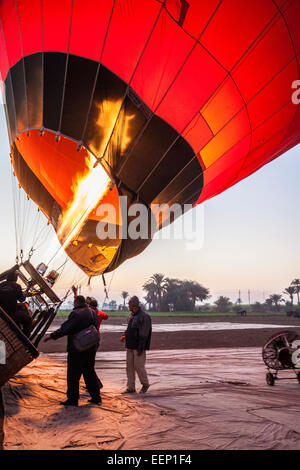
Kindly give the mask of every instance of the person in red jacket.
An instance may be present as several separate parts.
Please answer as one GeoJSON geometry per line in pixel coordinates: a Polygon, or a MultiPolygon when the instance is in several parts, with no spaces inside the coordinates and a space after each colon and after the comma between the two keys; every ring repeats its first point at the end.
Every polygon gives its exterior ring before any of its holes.
{"type": "Polygon", "coordinates": [[[97,313],[99,319],[98,330],[98,331],[100,330],[100,326],[103,320],[107,320],[109,317],[106,313],[100,310],[98,310],[98,303],[96,299],[91,299],[89,306],[97,313]]]}
{"type": "MultiPolygon", "coordinates": [[[[107,320],[109,317],[106,313],[100,310],[98,310],[98,303],[96,299],[92,298],[91,299],[89,303],[90,308],[94,310],[97,314],[99,321],[98,326],[98,330],[100,333],[100,327],[101,323],[103,320],[107,320]]],[[[99,378],[99,385],[100,389],[103,388],[103,385],[101,380],[99,378]]]]}

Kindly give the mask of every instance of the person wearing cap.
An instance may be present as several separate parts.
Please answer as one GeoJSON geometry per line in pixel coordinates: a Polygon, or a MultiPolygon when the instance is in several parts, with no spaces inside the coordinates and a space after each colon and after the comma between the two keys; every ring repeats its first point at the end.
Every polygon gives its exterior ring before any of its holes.
{"type": "Polygon", "coordinates": [[[10,316],[16,315],[18,301],[23,303],[26,299],[26,297],[22,290],[21,286],[17,283],[18,279],[18,275],[14,270],[8,273],[5,281],[0,284],[0,307],[10,316]]]}
{"type": "MultiPolygon", "coordinates": [[[[78,298],[78,289],[80,288],[73,285],[72,288],[72,289],[74,296],[74,300],[77,296],[78,298]]],[[[85,303],[89,306],[90,306],[90,303],[93,299],[91,297],[87,296],[85,299],[85,303]]]]}
{"type": "Polygon", "coordinates": [[[134,296],[130,298],[128,305],[131,312],[128,321],[128,325],[124,334],[121,338],[121,342],[125,340],[126,354],[127,389],[122,393],[135,393],[135,386],[136,372],[142,385],[139,393],[146,393],[150,385],[149,382],[145,366],[146,362],[146,351],[150,349],[151,336],[152,332],[152,324],[151,317],[141,309],[139,300],[137,296],[134,296]]]}

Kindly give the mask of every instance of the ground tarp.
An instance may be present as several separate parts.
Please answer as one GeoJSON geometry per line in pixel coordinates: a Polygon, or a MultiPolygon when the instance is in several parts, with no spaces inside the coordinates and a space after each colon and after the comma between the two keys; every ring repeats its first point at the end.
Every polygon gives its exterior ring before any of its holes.
{"type": "MultiPolygon", "coordinates": [[[[83,387],[80,408],[63,408],[58,402],[65,398],[65,355],[43,356],[28,366],[3,389],[6,413],[5,426],[5,449],[223,449],[300,449],[300,427],[299,408],[300,386],[296,380],[278,381],[274,387],[267,386],[265,379],[265,368],[261,358],[261,350],[257,348],[228,349],[149,351],[147,365],[151,386],[147,395],[120,395],[126,384],[125,367],[125,354],[120,352],[97,353],[97,370],[104,383],[102,407],[87,405],[88,396],[83,387]]],[[[293,377],[292,371],[284,371],[280,376],[293,377]]]]}

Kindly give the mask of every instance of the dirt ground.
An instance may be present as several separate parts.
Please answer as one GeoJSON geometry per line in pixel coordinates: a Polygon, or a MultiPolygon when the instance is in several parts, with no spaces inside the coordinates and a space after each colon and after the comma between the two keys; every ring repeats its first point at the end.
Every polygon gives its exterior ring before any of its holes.
{"type": "MultiPolygon", "coordinates": [[[[300,318],[294,318],[283,316],[276,316],[270,317],[262,316],[230,317],[226,316],[222,317],[202,316],[204,317],[152,317],[153,328],[158,324],[163,325],[176,324],[215,323],[240,324],[241,329],[208,330],[198,331],[191,330],[187,331],[152,332],[151,350],[194,349],[249,347],[262,347],[266,340],[273,334],[288,327],[294,330],[300,334],[300,318]],[[266,327],[268,328],[243,329],[244,323],[249,324],[274,325],[274,328],[266,327]]],[[[120,342],[121,332],[110,332],[102,331],[101,338],[100,351],[123,351],[125,346],[120,342]]],[[[45,343],[41,342],[38,349],[42,352],[49,353],[62,352],[66,351],[66,339],[62,338],[58,340],[45,343]]],[[[126,329],[126,318],[122,317],[112,317],[104,323],[106,325],[123,325],[126,329]]],[[[58,328],[65,319],[57,318],[54,323],[51,330],[58,328]]]]}

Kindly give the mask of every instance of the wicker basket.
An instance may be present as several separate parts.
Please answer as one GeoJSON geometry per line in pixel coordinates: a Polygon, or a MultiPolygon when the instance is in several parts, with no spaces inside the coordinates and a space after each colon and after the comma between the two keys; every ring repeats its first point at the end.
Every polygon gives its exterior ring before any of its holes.
{"type": "Polygon", "coordinates": [[[0,363],[0,387],[2,387],[5,383],[25,366],[38,356],[39,354],[37,350],[9,316],[0,307],[0,341],[4,342],[6,351],[6,363],[4,364],[0,363]]]}

